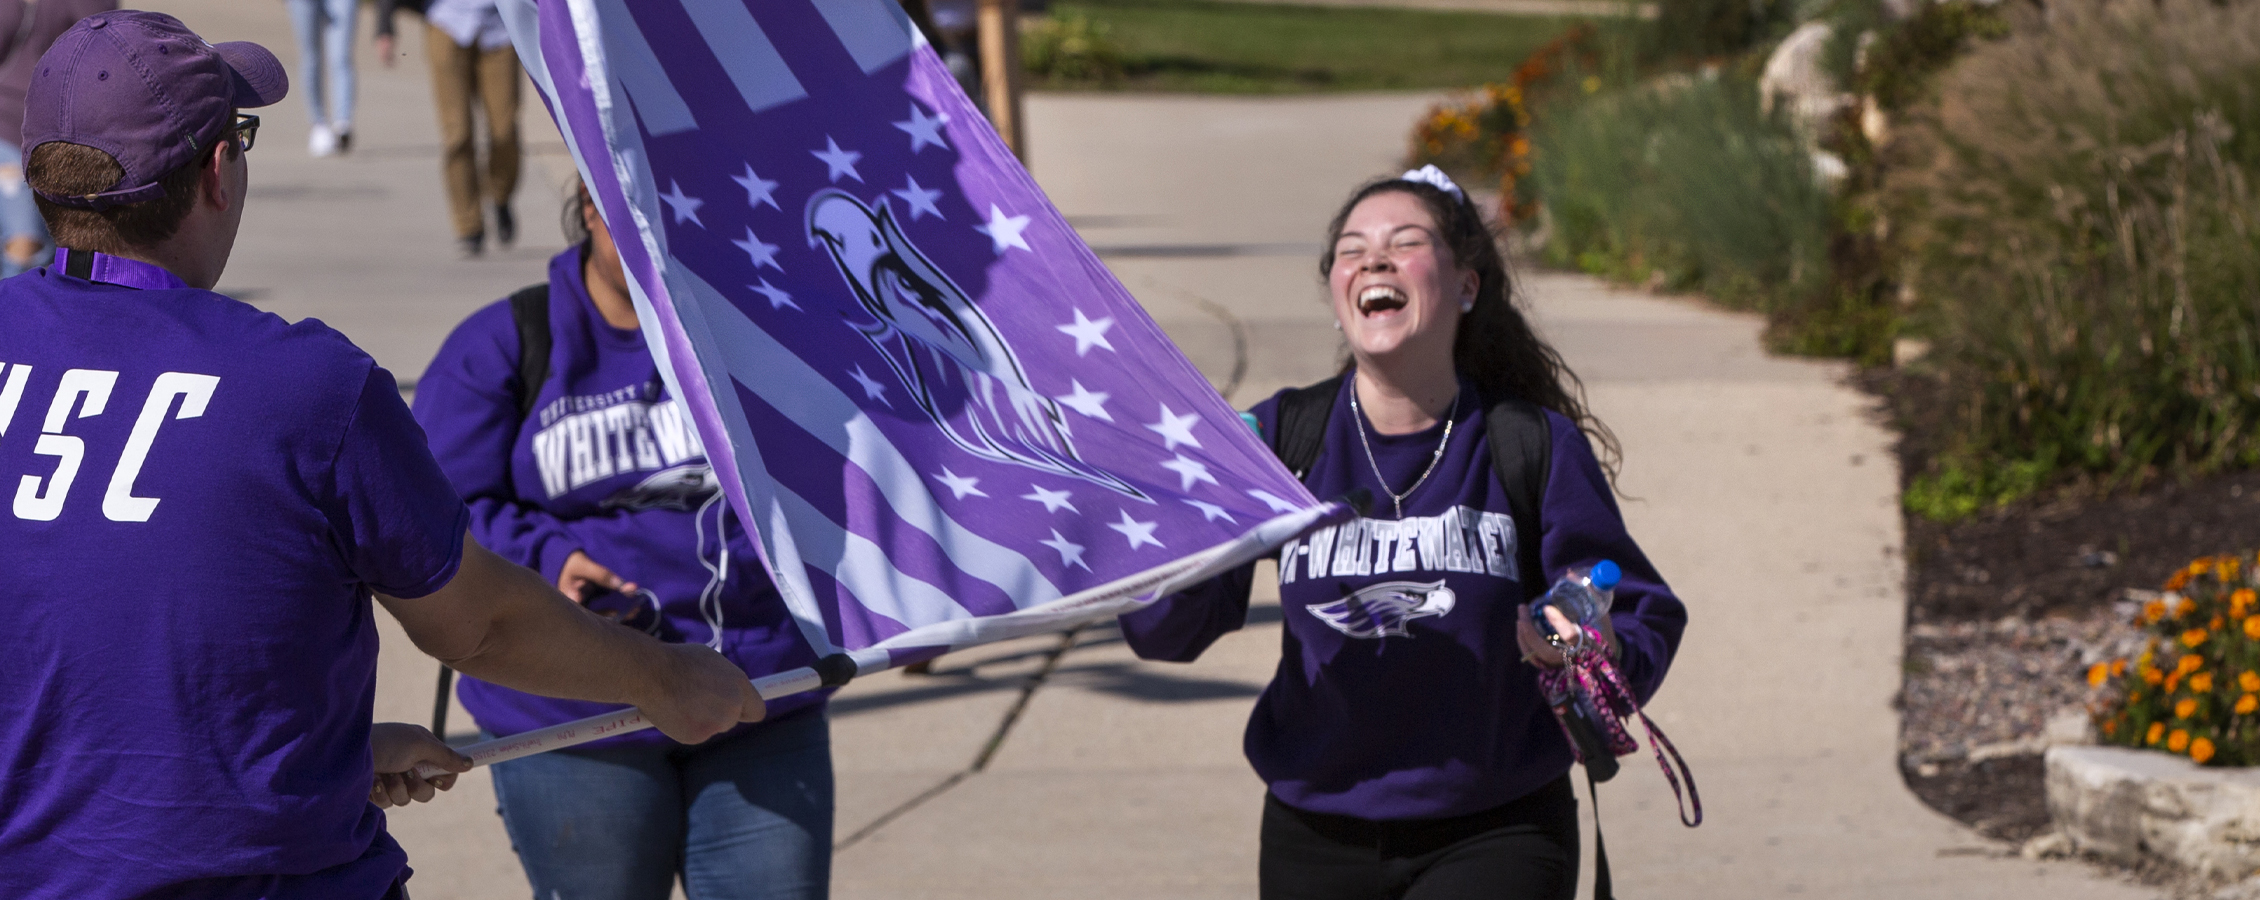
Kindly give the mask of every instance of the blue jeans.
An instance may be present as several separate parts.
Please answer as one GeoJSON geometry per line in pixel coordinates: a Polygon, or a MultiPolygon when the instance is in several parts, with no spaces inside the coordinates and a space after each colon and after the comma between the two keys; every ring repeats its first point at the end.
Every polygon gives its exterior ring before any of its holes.
{"type": "Polygon", "coordinates": [[[506,828],[538,900],[667,900],[678,872],[690,900],[820,900],[828,895],[834,803],[827,713],[819,707],[756,726],[747,733],[697,746],[635,746],[584,751],[569,748],[496,765],[494,786],[506,828]]]}
{"type": "Polygon", "coordinates": [[[354,112],[355,92],[355,72],[352,57],[358,0],[287,0],[299,50],[298,86],[307,99],[313,124],[330,126],[341,132],[350,130],[354,112]],[[325,110],[325,86],[328,104],[325,110]]]}
{"type": "Polygon", "coordinates": [[[24,180],[22,154],[16,145],[0,140],[0,247],[17,238],[27,237],[36,241],[40,248],[27,260],[20,261],[8,258],[4,252],[0,252],[0,277],[7,277],[45,265],[52,257],[53,245],[43,220],[37,209],[33,193],[24,180]]]}

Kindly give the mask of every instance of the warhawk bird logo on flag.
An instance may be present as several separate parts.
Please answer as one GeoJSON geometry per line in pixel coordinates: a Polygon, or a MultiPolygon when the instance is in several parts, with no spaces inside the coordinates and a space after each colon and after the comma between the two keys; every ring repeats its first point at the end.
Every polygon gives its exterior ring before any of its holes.
{"type": "Polygon", "coordinates": [[[1107,615],[1249,560],[1347,510],[1312,499],[1098,261],[1000,141],[892,0],[510,0],[502,5],[516,44],[620,246],[646,336],[673,393],[689,410],[734,510],[754,531],[765,561],[808,641],[821,654],[846,654],[863,673],[979,642],[1049,630],[1107,615]]]}

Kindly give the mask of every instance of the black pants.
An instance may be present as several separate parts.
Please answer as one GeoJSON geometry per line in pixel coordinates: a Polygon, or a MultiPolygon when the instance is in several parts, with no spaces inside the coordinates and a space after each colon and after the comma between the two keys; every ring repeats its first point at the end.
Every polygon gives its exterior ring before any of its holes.
{"type": "Polygon", "coordinates": [[[1261,834],[1260,895],[1263,900],[1423,900],[1571,900],[1576,890],[1579,846],[1576,799],[1567,774],[1524,797],[1492,810],[1450,819],[1379,821],[1301,811],[1267,795],[1261,834]]]}

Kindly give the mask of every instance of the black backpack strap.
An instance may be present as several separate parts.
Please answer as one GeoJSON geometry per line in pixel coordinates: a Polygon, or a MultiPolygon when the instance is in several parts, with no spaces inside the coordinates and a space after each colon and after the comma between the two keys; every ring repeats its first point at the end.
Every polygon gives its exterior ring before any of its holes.
{"type": "MultiPolygon", "coordinates": [[[[544,282],[527,286],[513,293],[508,299],[519,342],[517,406],[521,422],[530,416],[542,385],[548,377],[554,340],[550,328],[549,285],[544,282]]],[[[455,672],[443,662],[440,666],[431,732],[444,740],[455,672]]]]}
{"type": "Polygon", "coordinates": [[[1275,433],[1269,436],[1272,450],[1298,480],[1305,478],[1319,454],[1330,415],[1341,388],[1343,377],[1338,375],[1320,383],[1284,392],[1279,398],[1275,433]]]}
{"type": "Polygon", "coordinates": [[[549,285],[544,282],[527,286],[512,294],[508,299],[518,335],[520,348],[518,405],[521,420],[531,415],[542,384],[548,379],[553,338],[550,326],[549,285]]]}
{"type": "Polygon", "coordinates": [[[1550,472],[1552,438],[1544,409],[1535,404],[1515,397],[1492,402],[1486,412],[1488,438],[1495,476],[1505,491],[1517,533],[1518,571],[1527,597],[1537,597],[1550,586],[1539,557],[1542,522],[1540,512],[1550,472]]]}

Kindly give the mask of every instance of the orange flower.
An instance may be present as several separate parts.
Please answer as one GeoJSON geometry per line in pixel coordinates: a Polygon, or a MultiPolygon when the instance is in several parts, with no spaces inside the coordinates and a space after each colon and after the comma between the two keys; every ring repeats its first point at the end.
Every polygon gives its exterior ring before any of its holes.
{"type": "Polygon", "coordinates": [[[2111,661],[2110,676],[2114,678],[2123,677],[2127,666],[2126,660],[2122,658],[2111,661]]]}
{"type": "Polygon", "coordinates": [[[2178,671],[2165,676],[2163,684],[2164,691],[2170,694],[2178,689],[2180,683],[2184,676],[2181,672],[2178,671]]]}
{"type": "Polygon", "coordinates": [[[2176,669],[2177,673],[2185,675],[2196,671],[2204,666],[2202,658],[2195,654],[2184,654],[2177,662],[2176,669]]]}
{"type": "Polygon", "coordinates": [[[2190,737],[2187,731],[2182,729],[2176,729],[2168,736],[2166,744],[2169,751],[2177,753],[2183,752],[2188,746],[2190,737]]]}
{"type": "Polygon", "coordinates": [[[2249,588],[2239,588],[2231,593],[2231,605],[2233,614],[2241,616],[2249,612],[2253,606],[2256,600],[2260,600],[2260,594],[2249,588]]]}
{"type": "Polygon", "coordinates": [[[2141,674],[2145,683],[2155,686],[2160,684],[2164,677],[2160,671],[2154,668],[2147,668],[2142,670],[2141,674]]]}
{"type": "Polygon", "coordinates": [[[2187,568],[2188,573],[2193,576],[2203,574],[2213,570],[2215,561],[2210,557],[2201,557],[2193,561],[2187,568]]]}
{"type": "Polygon", "coordinates": [[[2160,740],[2163,734],[2164,728],[2163,723],[2153,722],[2150,726],[2145,737],[2145,743],[2149,745],[2156,745],[2160,740]]]}
{"type": "Polygon", "coordinates": [[[2190,575],[2185,571],[2177,571],[2163,584],[2163,590],[2170,592],[2177,591],[2186,586],[2190,575]]]}
{"type": "Polygon", "coordinates": [[[2252,713],[2256,708],[2260,708],[2260,696],[2253,693],[2244,693],[2234,704],[2234,713],[2241,715],[2247,715],[2252,713]]]}
{"type": "Polygon", "coordinates": [[[2247,669],[2238,676],[2238,684],[2245,691],[2249,693],[2260,693],[2260,674],[2247,669]]]}
{"type": "Polygon", "coordinates": [[[2177,702],[2174,710],[2176,718],[2190,718],[2196,711],[2198,703],[2194,698],[2185,698],[2177,702]]]}
{"type": "Polygon", "coordinates": [[[2101,727],[2102,733],[2107,737],[2114,736],[2118,725],[2117,720],[2106,720],[2101,727]]]}
{"type": "Polygon", "coordinates": [[[2150,624],[2163,619],[2167,613],[2167,605],[2163,599],[2150,601],[2144,605],[2142,612],[2142,624],[2150,624]]]}
{"type": "Polygon", "coordinates": [[[2200,694],[2209,693],[2214,685],[2211,673],[2201,672],[2190,677],[2189,682],[2192,692],[2200,694]]]}
{"type": "Polygon", "coordinates": [[[2099,662],[2092,665],[2087,674],[2087,680],[2093,689],[2103,687],[2109,677],[2109,663],[2099,662]]]}
{"type": "Polygon", "coordinates": [[[2243,626],[2243,630],[2247,637],[2256,640],[2260,640],[2260,617],[2249,617],[2244,620],[2243,626]]]}
{"type": "Polygon", "coordinates": [[[2214,756],[2215,750],[2213,743],[2206,737],[2198,737],[2190,744],[2189,753],[2192,760],[2199,764],[2203,764],[2214,756]]]}
{"type": "Polygon", "coordinates": [[[2235,579],[2239,574],[2241,562],[2238,557],[2231,555],[2224,555],[2218,558],[2218,565],[2223,581],[2235,579]]]}
{"type": "Polygon", "coordinates": [[[2225,623],[2222,616],[2216,615],[2209,621],[2207,628],[2210,630],[2220,630],[2225,623]]]}
{"type": "Polygon", "coordinates": [[[2175,615],[2180,616],[2187,615],[2193,612],[2197,605],[2195,600],[2185,597],[2181,597],[2178,601],[2176,605],[2175,615]]]}

